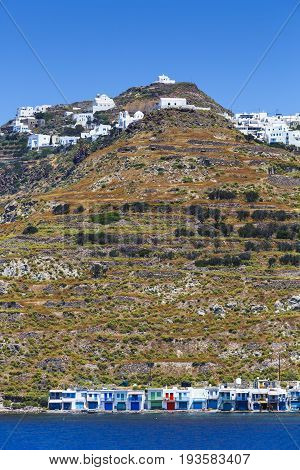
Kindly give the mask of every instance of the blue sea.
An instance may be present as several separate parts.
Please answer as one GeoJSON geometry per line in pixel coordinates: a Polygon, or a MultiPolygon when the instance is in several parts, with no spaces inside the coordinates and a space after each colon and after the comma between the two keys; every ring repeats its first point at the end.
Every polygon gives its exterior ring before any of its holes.
{"type": "Polygon", "coordinates": [[[257,414],[221,414],[156,413],[152,414],[97,414],[93,415],[81,414],[0,414],[0,448],[13,450],[17,449],[80,450],[103,450],[107,449],[126,450],[149,450],[153,449],[176,450],[225,450],[237,449],[241,450],[278,449],[300,449],[300,414],[277,413],[257,414]]]}

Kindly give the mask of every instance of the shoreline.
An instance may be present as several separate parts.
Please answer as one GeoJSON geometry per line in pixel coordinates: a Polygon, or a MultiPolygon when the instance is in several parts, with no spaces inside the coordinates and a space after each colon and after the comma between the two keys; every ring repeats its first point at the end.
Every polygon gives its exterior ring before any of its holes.
{"type": "Polygon", "coordinates": [[[39,414],[52,415],[129,415],[162,414],[167,415],[188,414],[195,415],[218,414],[226,415],[233,414],[261,415],[262,414],[283,414],[300,415],[300,410],[296,411],[282,410],[273,410],[255,411],[247,410],[241,411],[235,410],[231,411],[211,410],[174,410],[170,411],[166,410],[150,410],[132,411],[128,410],[120,411],[113,411],[97,410],[93,411],[89,410],[49,410],[44,408],[16,409],[0,408],[0,415],[17,414],[34,414],[41,415],[39,414]]]}

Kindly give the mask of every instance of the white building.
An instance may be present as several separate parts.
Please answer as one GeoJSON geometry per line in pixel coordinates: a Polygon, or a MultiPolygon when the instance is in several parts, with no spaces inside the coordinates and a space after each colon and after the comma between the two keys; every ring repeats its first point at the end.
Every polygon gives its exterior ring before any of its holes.
{"type": "Polygon", "coordinates": [[[34,108],[30,106],[25,106],[27,107],[21,107],[17,108],[16,118],[22,118],[33,117],[34,115],[34,108]]]}
{"type": "Polygon", "coordinates": [[[163,75],[158,76],[158,80],[156,81],[155,82],[155,83],[170,84],[175,84],[175,80],[171,79],[167,76],[163,74],[163,75]]]}
{"type": "Polygon", "coordinates": [[[93,141],[97,139],[100,136],[110,135],[109,134],[111,130],[111,126],[109,125],[105,125],[101,124],[97,126],[96,126],[88,132],[81,133],[81,138],[92,138],[93,141]]]}
{"type": "Polygon", "coordinates": [[[34,107],[30,106],[22,107],[17,108],[16,117],[19,118],[23,118],[34,117],[34,114],[37,113],[42,112],[42,113],[46,112],[47,109],[51,107],[51,105],[47,105],[45,104],[43,105],[39,105],[34,107]]]}
{"type": "Polygon", "coordinates": [[[241,132],[246,135],[251,135],[256,138],[269,144],[277,144],[292,145],[300,148],[300,131],[293,129],[300,124],[300,113],[285,116],[280,114],[277,114],[273,116],[268,115],[265,111],[259,113],[238,113],[232,118],[228,117],[233,121],[235,127],[241,132]]]}
{"type": "Polygon", "coordinates": [[[279,124],[274,124],[268,125],[265,129],[263,137],[265,141],[269,144],[277,143],[281,143],[287,145],[288,143],[288,133],[289,129],[288,125],[287,125],[283,123],[277,123],[279,124]]]}
{"type": "Polygon", "coordinates": [[[187,101],[185,98],[163,97],[165,98],[160,98],[160,100],[157,106],[158,109],[175,108],[179,108],[186,107],[187,105],[187,101]]]}
{"type": "Polygon", "coordinates": [[[292,146],[299,147],[300,147],[300,130],[291,130],[288,132],[288,136],[287,139],[288,143],[287,144],[292,146]]]}
{"type": "Polygon", "coordinates": [[[59,144],[63,146],[74,145],[75,145],[80,138],[81,137],[73,136],[60,136],[59,139],[59,144]]]}
{"type": "Polygon", "coordinates": [[[47,147],[51,145],[51,136],[49,135],[37,134],[33,134],[29,136],[27,145],[31,150],[33,149],[37,149],[37,150],[42,147],[47,147]]]}
{"type": "Polygon", "coordinates": [[[23,123],[21,119],[18,118],[17,117],[13,123],[13,132],[22,133],[30,133],[30,130],[28,124],[23,123]]]}
{"type": "Polygon", "coordinates": [[[77,114],[73,114],[72,118],[75,122],[76,120],[76,124],[81,125],[86,128],[87,124],[93,120],[93,113],[79,113],[77,114]]]}
{"type": "Polygon", "coordinates": [[[99,95],[101,94],[97,94],[95,98],[93,104],[92,109],[93,115],[95,112],[102,111],[106,111],[115,107],[116,106],[114,100],[110,98],[105,94],[99,95]]]}
{"type": "Polygon", "coordinates": [[[119,113],[118,123],[116,127],[117,127],[124,130],[125,129],[132,123],[136,121],[140,120],[144,118],[144,114],[140,111],[135,112],[133,116],[129,116],[131,115],[127,112],[129,111],[125,111],[119,113]]]}
{"type": "Polygon", "coordinates": [[[35,106],[34,111],[34,113],[45,113],[51,106],[52,105],[43,104],[45,105],[41,105],[35,106]]]}

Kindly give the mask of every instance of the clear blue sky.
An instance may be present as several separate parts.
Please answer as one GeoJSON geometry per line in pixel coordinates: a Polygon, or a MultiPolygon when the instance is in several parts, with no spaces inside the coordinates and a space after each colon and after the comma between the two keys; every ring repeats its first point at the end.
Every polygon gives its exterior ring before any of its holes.
{"type": "MultiPolygon", "coordinates": [[[[93,98],[96,92],[104,92],[110,95],[115,95],[131,86],[146,84],[154,80],[158,74],[165,73],[179,81],[192,81],[224,106],[228,106],[298,0],[252,0],[248,2],[237,0],[92,0],[88,1],[70,0],[2,0],[7,8],[41,58],[69,101],[93,98]]],[[[269,112],[300,112],[299,90],[300,63],[299,56],[300,32],[300,12],[299,8],[233,107],[235,111],[265,110],[269,112]]],[[[13,116],[17,106],[62,103],[63,99],[11,21],[1,7],[0,1],[1,78],[0,97],[0,123],[13,116]]]]}

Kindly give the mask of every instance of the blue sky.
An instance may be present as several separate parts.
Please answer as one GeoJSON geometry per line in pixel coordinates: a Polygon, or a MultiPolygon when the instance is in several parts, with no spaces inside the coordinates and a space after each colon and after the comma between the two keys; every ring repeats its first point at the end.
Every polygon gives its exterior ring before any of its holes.
{"type": "MultiPolygon", "coordinates": [[[[92,98],[96,92],[104,92],[113,96],[132,86],[146,84],[154,80],[158,74],[165,73],[179,81],[193,81],[203,90],[227,108],[232,100],[298,0],[252,0],[248,3],[237,0],[110,0],[92,0],[84,2],[77,0],[26,0],[0,0],[1,79],[0,96],[0,124],[13,116],[17,106],[62,103],[63,99],[1,6],[3,2],[60,87],[69,102],[92,98]]],[[[234,111],[264,110],[270,112],[300,112],[299,87],[300,64],[299,57],[300,31],[300,6],[233,107],[234,111]]]]}

